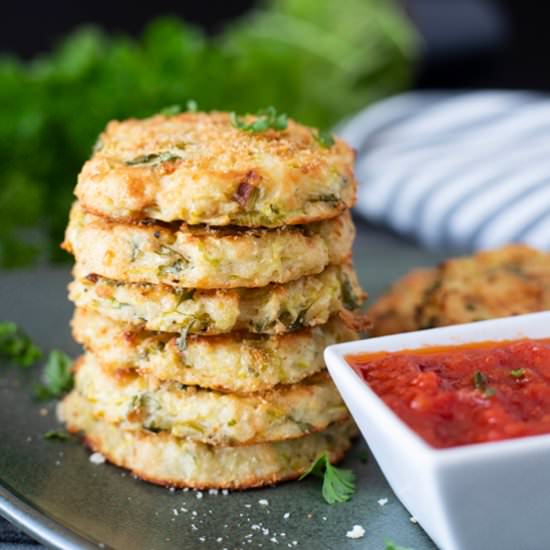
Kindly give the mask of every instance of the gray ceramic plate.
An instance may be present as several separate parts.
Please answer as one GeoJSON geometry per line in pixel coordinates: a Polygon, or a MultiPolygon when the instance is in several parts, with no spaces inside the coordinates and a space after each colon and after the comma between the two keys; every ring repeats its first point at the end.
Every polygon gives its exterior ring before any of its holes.
{"type": "MultiPolygon", "coordinates": [[[[89,452],[75,442],[44,441],[43,434],[56,426],[54,406],[35,403],[30,395],[38,370],[27,371],[0,364],[0,513],[37,539],[53,547],[61,548],[172,549],[300,548],[313,550],[347,548],[383,549],[385,538],[416,550],[433,549],[433,545],[420,527],[410,521],[410,515],[396,499],[372,458],[364,465],[359,458],[365,444],[358,443],[343,464],[356,472],[358,491],[349,503],[330,506],[322,501],[319,481],[311,480],[286,484],[274,488],[237,493],[197,496],[195,492],[172,491],[144,483],[109,465],[94,465],[89,460],[89,452]],[[364,538],[353,540],[345,537],[354,524],[361,524],[366,531],[364,538]],[[268,506],[259,505],[259,499],[268,499],[268,506]],[[382,507],[378,499],[388,499],[382,507]]],[[[68,324],[72,307],[66,302],[66,285],[69,279],[69,269],[45,269],[0,274],[0,317],[16,321],[45,349],[57,347],[76,355],[79,351],[70,338],[68,324]]],[[[441,259],[391,237],[360,226],[354,258],[363,284],[373,298],[393,279],[414,266],[432,264],[441,259]]]]}

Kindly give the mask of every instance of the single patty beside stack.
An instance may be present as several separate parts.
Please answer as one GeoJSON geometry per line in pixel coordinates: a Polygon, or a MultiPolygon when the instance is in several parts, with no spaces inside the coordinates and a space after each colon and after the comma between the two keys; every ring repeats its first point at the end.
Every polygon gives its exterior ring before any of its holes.
{"type": "Polygon", "coordinates": [[[474,255],[449,259],[435,268],[415,269],[394,283],[390,289],[373,304],[369,311],[373,326],[369,333],[377,336],[451,325],[548,310],[550,309],[550,254],[521,244],[510,244],[497,249],[480,252],[474,255]]]}
{"type": "Polygon", "coordinates": [[[207,488],[246,488],[298,477],[323,450],[335,461],[343,457],[356,430],[324,367],[322,352],[327,345],[357,338],[363,317],[355,312],[365,298],[351,265],[351,246],[355,231],[348,210],[355,198],[352,150],[342,142],[320,139],[316,131],[293,122],[268,129],[253,115],[237,122],[225,113],[185,113],[110,123],[80,174],[64,247],[77,258],[69,296],[77,307],[73,321],[73,335],[87,351],[76,363],[75,389],[58,408],[70,431],[82,431],[88,444],[114,463],[132,470],[145,480],[172,486],[207,488]]]}

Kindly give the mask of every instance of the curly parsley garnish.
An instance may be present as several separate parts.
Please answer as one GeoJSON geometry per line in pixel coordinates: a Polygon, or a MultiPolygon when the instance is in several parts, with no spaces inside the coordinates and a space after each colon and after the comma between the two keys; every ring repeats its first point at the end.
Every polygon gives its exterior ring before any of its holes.
{"type": "Polygon", "coordinates": [[[480,371],[475,371],[473,378],[473,382],[475,389],[479,390],[486,397],[491,397],[496,394],[496,390],[488,385],[488,379],[486,375],[480,371]]]}
{"type": "Polygon", "coordinates": [[[349,500],[355,491],[355,477],[352,471],[335,467],[330,462],[327,452],[325,450],[313,463],[308,470],[305,471],[299,479],[301,480],[311,474],[315,476],[323,479],[322,493],[323,497],[327,503],[331,504],[344,502],[349,500]]]}
{"type": "Polygon", "coordinates": [[[35,394],[38,399],[46,400],[56,398],[72,389],[74,382],[72,370],[72,359],[62,351],[56,350],[51,351],[44,369],[43,376],[43,384],[35,386],[35,394]]]}
{"type": "Polygon", "coordinates": [[[315,139],[322,147],[327,148],[331,148],[335,144],[335,140],[333,136],[329,131],[323,130],[318,130],[313,132],[313,135],[315,139]]]}
{"type": "Polygon", "coordinates": [[[250,123],[246,123],[244,117],[233,112],[230,115],[231,122],[233,126],[241,130],[254,133],[258,133],[266,131],[268,129],[273,129],[278,131],[285,130],[288,126],[288,116],[284,113],[277,113],[276,107],[271,106],[260,110],[256,113],[256,117],[254,121],[250,123]]]}
{"type": "Polygon", "coordinates": [[[15,323],[3,320],[0,324],[0,355],[7,358],[22,367],[28,368],[39,359],[42,354],[40,350],[20,328],[15,323]]]}

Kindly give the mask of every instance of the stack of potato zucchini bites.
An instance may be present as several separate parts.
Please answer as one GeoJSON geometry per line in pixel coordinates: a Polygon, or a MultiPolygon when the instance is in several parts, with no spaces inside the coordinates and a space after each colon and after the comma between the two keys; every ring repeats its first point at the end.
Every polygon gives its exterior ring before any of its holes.
{"type": "Polygon", "coordinates": [[[64,247],[77,258],[69,296],[76,306],[72,333],[87,351],[76,363],[75,388],[58,407],[70,431],[83,431],[87,444],[111,461],[152,482],[179,487],[212,488],[246,488],[298,477],[325,449],[333,461],[342,458],[356,430],[324,366],[322,352],[327,345],[356,338],[361,319],[354,311],[365,298],[350,264],[354,229],[348,209],[355,200],[356,184],[353,175],[353,152],[344,142],[323,139],[313,130],[289,120],[270,128],[266,118],[251,115],[239,120],[225,113],[184,113],[109,123],[80,174],[64,247]]]}

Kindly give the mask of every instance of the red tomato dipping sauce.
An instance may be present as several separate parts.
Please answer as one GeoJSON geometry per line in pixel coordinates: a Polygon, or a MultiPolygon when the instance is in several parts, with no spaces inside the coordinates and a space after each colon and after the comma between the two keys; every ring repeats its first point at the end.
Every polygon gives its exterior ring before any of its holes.
{"type": "Polygon", "coordinates": [[[550,434],[550,338],[541,340],[532,339],[498,342],[485,342],[463,345],[346,356],[346,360],[356,370],[372,389],[404,422],[433,447],[442,448],[542,434],[550,434]]]}

